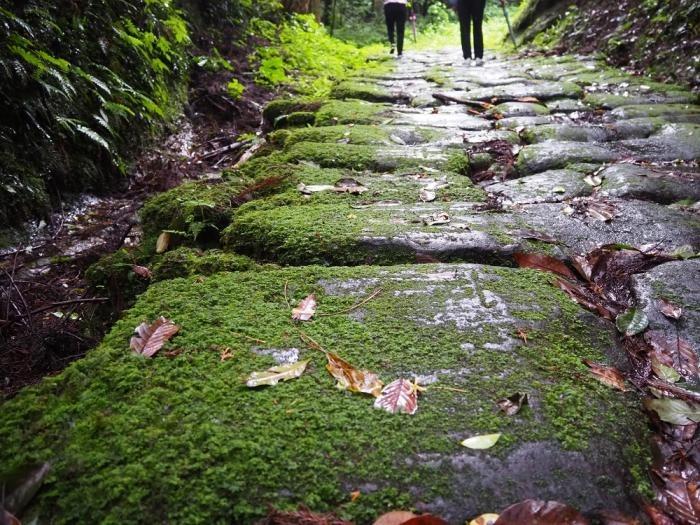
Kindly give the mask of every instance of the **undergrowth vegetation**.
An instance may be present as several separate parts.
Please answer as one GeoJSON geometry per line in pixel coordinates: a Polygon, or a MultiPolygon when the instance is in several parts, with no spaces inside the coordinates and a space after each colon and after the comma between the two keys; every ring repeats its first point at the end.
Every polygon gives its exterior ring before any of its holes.
{"type": "Polygon", "coordinates": [[[0,223],[14,224],[45,210],[49,204],[49,194],[59,200],[58,192],[97,189],[116,174],[126,170],[125,156],[140,140],[144,131],[155,126],[176,112],[181,98],[181,83],[186,73],[184,49],[190,44],[186,21],[169,0],[92,0],[84,8],[67,1],[51,2],[33,0],[11,10],[0,8],[0,72],[0,112],[3,116],[0,132],[0,169],[3,182],[0,186],[0,223]]]}

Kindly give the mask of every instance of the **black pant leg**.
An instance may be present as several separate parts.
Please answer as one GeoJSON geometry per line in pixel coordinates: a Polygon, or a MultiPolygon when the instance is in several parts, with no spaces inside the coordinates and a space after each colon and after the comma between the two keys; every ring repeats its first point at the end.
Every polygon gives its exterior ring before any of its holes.
{"type": "Polygon", "coordinates": [[[397,51],[398,55],[402,55],[404,39],[405,26],[407,15],[407,6],[403,4],[396,3],[397,9],[396,23],[397,43],[397,51]]]}
{"type": "Polygon", "coordinates": [[[466,60],[471,58],[471,37],[470,32],[471,18],[469,0],[458,0],[458,14],[460,25],[461,46],[463,52],[463,56],[466,60]]]}
{"type": "Polygon", "coordinates": [[[483,59],[484,48],[482,27],[486,0],[477,0],[473,13],[474,33],[474,41],[475,59],[483,59]]]}
{"type": "Polygon", "coordinates": [[[394,14],[391,3],[384,5],[385,19],[387,28],[388,36],[389,41],[392,47],[394,46],[394,25],[395,23],[394,18],[394,14]]]}

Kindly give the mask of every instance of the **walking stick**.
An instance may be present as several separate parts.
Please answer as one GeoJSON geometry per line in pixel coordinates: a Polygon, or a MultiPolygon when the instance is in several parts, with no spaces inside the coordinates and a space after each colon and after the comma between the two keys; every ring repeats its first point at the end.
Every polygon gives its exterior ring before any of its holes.
{"type": "Polygon", "coordinates": [[[415,44],[417,42],[416,21],[416,16],[415,11],[412,11],[409,17],[410,22],[411,20],[412,26],[412,28],[413,40],[415,44]]]}
{"type": "Polygon", "coordinates": [[[503,11],[508,28],[509,32],[511,38],[515,48],[517,49],[518,47],[512,28],[504,0],[500,0],[500,3],[503,9],[503,11]]]}

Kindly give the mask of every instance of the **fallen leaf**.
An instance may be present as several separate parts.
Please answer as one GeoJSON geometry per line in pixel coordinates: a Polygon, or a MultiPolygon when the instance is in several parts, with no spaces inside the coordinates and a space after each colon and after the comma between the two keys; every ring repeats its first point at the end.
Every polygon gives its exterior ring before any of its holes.
{"type": "Polygon", "coordinates": [[[691,479],[685,479],[680,475],[656,470],[652,470],[652,480],[661,496],[661,500],[664,510],[675,518],[674,522],[692,524],[696,524],[700,523],[700,484],[695,476],[691,479]]]}
{"type": "Polygon", "coordinates": [[[479,435],[468,438],[462,441],[461,444],[463,446],[472,449],[488,449],[494,446],[500,438],[502,434],[500,433],[495,433],[493,434],[479,435]]]}
{"type": "Polygon", "coordinates": [[[665,365],[661,362],[656,354],[652,354],[650,359],[652,371],[661,379],[667,382],[674,383],[680,380],[681,374],[676,371],[673,367],[665,365]]]}
{"type": "Polygon", "coordinates": [[[444,212],[437,213],[423,216],[420,217],[425,225],[429,226],[446,224],[450,222],[450,218],[448,214],[444,212]]]}
{"type": "Polygon", "coordinates": [[[220,356],[220,361],[223,362],[234,357],[234,353],[232,352],[230,348],[225,348],[221,351],[220,356]]]}
{"type": "Polygon", "coordinates": [[[383,386],[377,375],[366,370],[360,371],[335,354],[327,351],[326,355],[328,363],[326,368],[329,372],[337,381],[337,388],[348,390],[352,392],[367,393],[376,397],[379,396],[383,386]]]}
{"type": "Polygon", "coordinates": [[[300,302],[298,306],[292,310],[292,319],[300,321],[309,321],[314,314],[316,310],[317,303],[314,294],[310,294],[300,302]]]}
{"type": "Polygon", "coordinates": [[[534,97],[530,96],[524,96],[526,97],[521,97],[516,99],[517,102],[521,102],[532,103],[541,104],[540,100],[534,97]]]}
{"type": "Polygon", "coordinates": [[[400,378],[386,385],[376,399],[374,403],[375,408],[383,409],[392,414],[399,413],[414,414],[417,410],[417,399],[418,389],[415,384],[405,379],[400,378]]]}
{"type": "Polygon", "coordinates": [[[351,502],[354,502],[360,498],[361,494],[362,493],[358,490],[357,490],[350,492],[350,496],[351,502]]]}
{"type": "Polygon", "coordinates": [[[334,184],[334,191],[344,193],[356,194],[358,195],[368,191],[368,188],[355,179],[351,178],[342,178],[334,184]]]}
{"type": "Polygon", "coordinates": [[[659,309],[662,314],[668,318],[678,320],[682,315],[682,307],[677,306],[665,299],[661,299],[658,301],[659,309]]]}
{"type": "Polygon", "coordinates": [[[656,507],[649,504],[645,504],[643,508],[645,512],[651,521],[652,525],[677,525],[673,520],[656,507]]]}
{"type": "Polygon", "coordinates": [[[510,506],[503,511],[494,525],[589,525],[589,521],[575,509],[564,504],[554,501],[526,500],[510,506]]]}
{"type": "Polygon", "coordinates": [[[157,239],[156,244],[156,253],[159,254],[164,253],[168,248],[170,244],[171,238],[171,234],[163,230],[157,239]]]}
{"type": "Polygon", "coordinates": [[[326,191],[335,191],[336,187],[332,185],[306,185],[303,183],[298,183],[297,190],[301,193],[306,195],[310,195],[314,193],[326,191]]]}
{"type": "Polygon", "coordinates": [[[132,267],[132,271],[140,277],[144,278],[145,279],[151,279],[152,277],[152,273],[149,268],[142,266],[137,265],[133,265],[132,267]]]}
{"type": "Polygon", "coordinates": [[[682,426],[700,422],[700,405],[695,404],[691,404],[682,400],[669,398],[654,399],[645,397],[644,402],[645,407],[650,410],[656,412],[661,420],[673,424],[682,426]]]}
{"type": "Polygon", "coordinates": [[[510,416],[517,414],[521,410],[522,406],[528,404],[528,394],[519,392],[498,401],[497,400],[497,404],[501,410],[510,416]]]}
{"type": "MultiPolygon", "coordinates": [[[[24,465],[10,474],[9,479],[5,480],[0,485],[3,493],[0,502],[0,514],[3,510],[3,507],[18,515],[22,513],[40,489],[51,468],[49,463],[24,465]]],[[[10,520],[9,523],[15,523],[20,524],[19,520],[10,514],[10,516],[5,518],[10,520]]],[[[4,523],[1,519],[0,523],[4,523]]]]}
{"type": "Polygon", "coordinates": [[[552,188],[551,191],[553,193],[561,194],[566,193],[566,188],[562,186],[556,186],[552,188]]]}
{"type": "Polygon", "coordinates": [[[436,193],[426,189],[424,188],[420,190],[419,195],[420,200],[424,202],[431,202],[435,200],[436,198],[436,193]]]}
{"type": "Polygon", "coordinates": [[[424,514],[410,519],[404,522],[403,525],[449,525],[446,521],[441,518],[428,514],[424,514]]]}
{"type": "Polygon", "coordinates": [[[275,386],[279,381],[283,381],[300,377],[306,368],[309,360],[305,360],[290,364],[276,366],[272,367],[265,371],[259,372],[252,372],[246,380],[246,385],[251,388],[262,386],[275,386]]]}
{"type": "Polygon", "coordinates": [[[0,525],[21,525],[21,521],[14,516],[14,515],[0,507],[0,525]]]}
{"type": "Polygon", "coordinates": [[[609,320],[613,320],[613,314],[603,305],[597,302],[594,302],[586,293],[585,289],[580,286],[562,278],[558,278],[555,283],[570,296],[570,298],[579,304],[590,310],[598,313],[602,317],[609,320]]]}
{"type": "Polygon", "coordinates": [[[700,374],[700,366],[698,356],[690,344],[685,340],[678,337],[669,337],[661,331],[657,330],[649,330],[644,335],[644,339],[652,348],[652,355],[656,357],[660,363],[676,370],[683,376],[693,380],[697,379],[700,374]]]}
{"type": "Polygon", "coordinates": [[[601,185],[603,181],[603,180],[600,176],[594,175],[588,175],[583,179],[585,183],[593,187],[597,187],[601,185]]]}
{"type": "Polygon", "coordinates": [[[149,325],[145,322],[136,327],[135,334],[130,341],[130,347],[135,353],[143,355],[146,357],[151,357],[157,353],[167,341],[179,331],[179,327],[173,321],[161,316],[155,321],[149,325]]]}
{"type": "Polygon", "coordinates": [[[500,516],[497,514],[491,513],[487,513],[479,516],[470,521],[469,521],[468,525],[493,525],[500,516]]]}
{"type": "Polygon", "coordinates": [[[410,519],[418,516],[412,512],[406,511],[392,511],[381,515],[378,519],[374,521],[373,525],[401,525],[410,519]]]}
{"type": "Polygon", "coordinates": [[[523,239],[537,240],[542,242],[549,243],[558,243],[559,241],[554,237],[545,233],[534,230],[528,229],[523,229],[513,232],[513,233],[523,239]]]}
{"type": "Polygon", "coordinates": [[[519,267],[537,269],[537,270],[551,272],[575,281],[576,277],[566,264],[555,258],[544,254],[519,252],[512,255],[519,267]]]}
{"type": "Polygon", "coordinates": [[[615,323],[618,330],[626,336],[631,336],[636,335],[644,331],[648,327],[649,321],[646,315],[642,309],[630,308],[616,317],[615,323]]]}
{"type": "Polygon", "coordinates": [[[599,381],[620,391],[626,391],[624,376],[622,374],[617,368],[601,365],[588,360],[583,360],[583,363],[589,368],[591,372],[599,381]]]}
{"type": "Polygon", "coordinates": [[[617,511],[604,510],[596,513],[596,517],[601,521],[601,525],[642,525],[641,521],[637,519],[623,514],[617,511]]]}
{"type": "Polygon", "coordinates": [[[615,215],[617,210],[612,204],[601,202],[590,202],[587,207],[586,212],[589,216],[593,218],[603,222],[607,222],[613,219],[615,215]]]}

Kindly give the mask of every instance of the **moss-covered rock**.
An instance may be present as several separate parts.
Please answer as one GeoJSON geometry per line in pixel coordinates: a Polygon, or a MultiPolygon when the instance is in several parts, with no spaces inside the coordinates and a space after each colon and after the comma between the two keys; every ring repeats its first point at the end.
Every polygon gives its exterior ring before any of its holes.
{"type": "Polygon", "coordinates": [[[214,250],[203,251],[185,247],[181,247],[155,258],[152,267],[154,281],[158,281],[196,275],[206,276],[221,272],[233,272],[253,270],[260,267],[255,262],[245,256],[214,250]]]}
{"type": "Polygon", "coordinates": [[[337,99],[348,99],[363,100],[373,102],[406,103],[411,99],[407,94],[400,92],[395,92],[381,87],[376,83],[365,82],[353,79],[340,82],[331,89],[331,97],[337,99]]]}
{"type": "Polygon", "coordinates": [[[301,112],[309,112],[314,113],[325,102],[321,99],[296,97],[290,98],[276,99],[268,103],[263,110],[263,119],[270,125],[275,126],[278,121],[286,115],[301,112]]]}
{"type": "Polygon", "coordinates": [[[325,103],[316,113],[316,125],[321,126],[351,124],[371,124],[380,123],[385,120],[390,114],[391,106],[387,104],[372,103],[364,101],[350,101],[335,100],[325,103]]]}
{"type": "Polygon", "coordinates": [[[636,481],[626,473],[627,469],[643,470],[648,459],[640,451],[647,435],[636,395],[618,393],[592,379],[580,360],[602,361],[614,343],[610,332],[549,284],[549,276],[534,271],[431,265],[414,268],[301,269],[217,274],[209,278],[177,279],[153,285],[96,350],[61,373],[3,403],[0,413],[0,464],[4,473],[31,462],[49,461],[52,468],[35,506],[40,515],[57,523],[252,522],[266,514],[268,504],[283,509],[303,504],[316,511],[333,510],[348,519],[367,524],[384,511],[408,506],[437,512],[453,523],[527,497],[537,485],[539,497],[566,501],[585,510],[603,506],[631,511],[636,481]],[[323,353],[307,348],[290,319],[289,305],[314,292],[320,304],[315,320],[300,327],[308,336],[358,367],[376,372],[385,383],[399,377],[420,377],[427,386],[414,416],[394,415],[372,408],[372,397],[339,391],[326,370],[323,353]],[[172,318],[182,328],[153,360],[131,354],[127,344],[134,326],[162,315],[172,318]],[[247,374],[296,357],[311,360],[303,377],[270,388],[248,389],[243,382],[247,374]],[[466,451],[458,442],[471,435],[501,431],[504,437],[489,451],[466,451]],[[515,392],[527,392],[531,402],[514,418],[499,412],[494,402],[515,392]],[[350,308],[378,287],[382,293],[359,308],[350,308]],[[518,328],[528,333],[527,344],[517,337],[518,328]]]}

